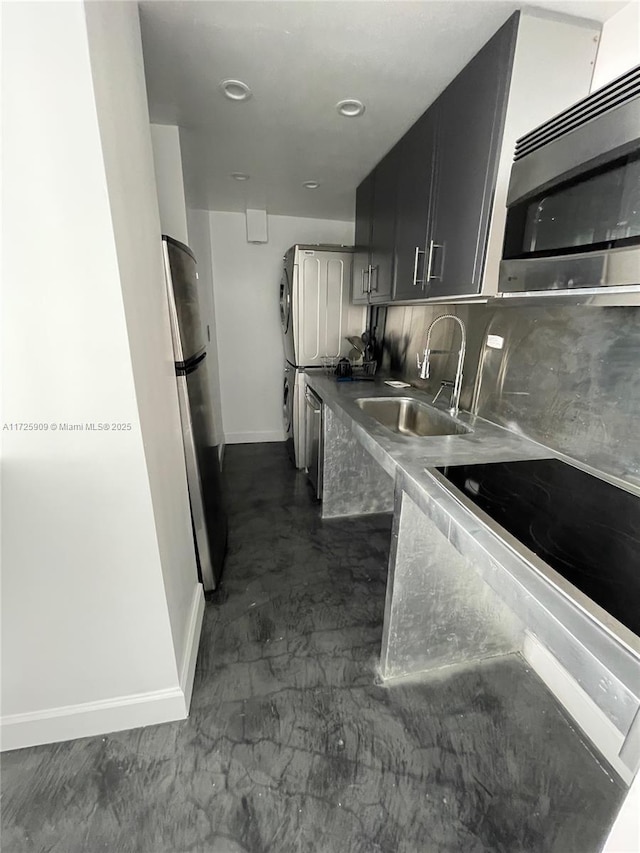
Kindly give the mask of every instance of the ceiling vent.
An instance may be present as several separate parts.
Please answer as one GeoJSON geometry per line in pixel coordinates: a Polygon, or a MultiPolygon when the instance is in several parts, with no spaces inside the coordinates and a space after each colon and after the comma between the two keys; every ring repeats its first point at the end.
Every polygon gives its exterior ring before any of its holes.
{"type": "Polygon", "coordinates": [[[266,210],[256,209],[246,209],[246,216],[247,242],[260,244],[268,242],[267,213],[266,210]]]}

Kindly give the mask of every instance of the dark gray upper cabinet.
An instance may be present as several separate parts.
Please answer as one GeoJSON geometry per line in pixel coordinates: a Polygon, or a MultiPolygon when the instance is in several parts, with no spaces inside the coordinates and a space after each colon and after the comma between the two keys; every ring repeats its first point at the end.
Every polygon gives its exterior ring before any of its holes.
{"type": "Polygon", "coordinates": [[[370,268],[371,252],[371,231],[373,211],[374,185],[374,171],[359,184],[356,194],[355,247],[352,270],[352,302],[356,304],[367,304],[369,300],[370,268]]]}
{"type": "Polygon", "coordinates": [[[397,159],[394,152],[390,152],[358,187],[356,194],[355,249],[352,278],[352,302],[357,303],[385,303],[390,301],[393,286],[395,241],[395,215],[397,176],[397,159]]]}
{"type": "Polygon", "coordinates": [[[433,194],[434,198],[433,217],[426,249],[426,297],[437,297],[475,294],[480,291],[506,109],[517,27],[518,16],[514,15],[507,22],[470,62],[441,95],[434,106],[437,111],[437,136],[433,194]]]}
{"type": "Polygon", "coordinates": [[[432,187],[433,183],[437,109],[433,108],[422,116],[400,141],[397,146],[398,168],[395,253],[396,259],[394,300],[425,299],[426,255],[425,251],[432,212],[432,187]]]}
{"type": "Polygon", "coordinates": [[[354,264],[353,301],[371,303],[474,295],[480,293],[501,148],[519,16],[516,12],[479,52],[358,188],[356,204],[356,243],[366,245],[368,252],[358,253],[354,264]]]}
{"type": "Polygon", "coordinates": [[[395,266],[396,202],[398,171],[397,149],[392,149],[376,167],[373,198],[373,209],[371,235],[371,263],[369,293],[369,300],[371,304],[388,302],[391,298],[395,266]]]}

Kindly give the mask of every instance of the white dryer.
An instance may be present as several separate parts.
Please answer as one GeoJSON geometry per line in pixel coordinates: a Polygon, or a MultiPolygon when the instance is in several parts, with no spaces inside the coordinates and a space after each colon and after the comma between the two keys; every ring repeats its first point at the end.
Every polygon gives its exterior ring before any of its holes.
{"type": "Polygon", "coordinates": [[[367,306],[353,306],[350,299],[351,287],[352,247],[324,245],[294,245],[285,255],[283,273],[280,285],[280,311],[285,357],[285,376],[283,394],[283,411],[285,432],[292,458],[298,468],[306,468],[305,429],[306,419],[304,370],[321,369],[323,356],[346,357],[351,348],[346,337],[361,334],[366,329],[367,306]]]}

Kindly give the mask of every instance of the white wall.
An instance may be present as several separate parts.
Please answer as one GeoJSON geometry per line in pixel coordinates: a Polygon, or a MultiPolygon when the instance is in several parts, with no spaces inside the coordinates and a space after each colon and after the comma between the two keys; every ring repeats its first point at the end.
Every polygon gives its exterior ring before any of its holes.
{"type": "Polygon", "coordinates": [[[283,440],[282,411],[282,386],[284,357],[279,316],[279,287],[284,253],[294,243],[353,243],[353,222],[279,216],[268,216],[269,243],[265,244],[249,244],[246,240],[246,223],[244,214],[214,211],[210,215],[214,291],[220,361],[220,381],[224,430],[227,443],[233,443],[283,440]]]}
{"type": "MultiPolygon", "coordinates": [[[[5,422],[132,424],[126,431],[3,431],[2,746],[8,748],[178,718],[185,715],[185,697],[180,687],[142,432],[120,276],[131,284],[133,264],[113,235],[123,226],[117,209],[112,215],[93,87],[84,8],[81,2],[44,4],[12,3],[3,7],[3,367],[3,415],[5,422]]],[[[131,254],[141,238],[134,232],[129,235],[131,254]]],[[[122,111],[132,104],[127,94],[122,111]]]]}
{"type": "Polygon", "coordinates": [[[494,206],[487,247],[483,285],[483,292],[493,294],[497,292],[500,263],[502,256],[507,209],[506,204],[515,146],[517,139],[551,117],[565,109],[589,93],[598,42],[598,25],[546,14],[542,9],[524,10],[520,17],[494,197],[494,206]]]}
{"type": "Polygon", "coordinates": [[[188,230],[179,128],[174,125],[151,124],[151,137],[156,178],[157,194],[162,232],[188,245],[188,230]]]}
{"type": "Polygon", "coordinates": [[[628,4],[604,23],[594,70],[591,90],[595,91],[636,65],[640,64],[640,2],[636,0],[628,4]]]}
{"type": "Polygon", "coordinates": [[[176,659],[182,684],[193,677],[186,671],[191,664],[193,620],[204,596],[197,575],[169,317],[161,244],[161,225],[159,216],[138,14],[135,3],[110,2],[85,4],[94,87],[128,333],[144,448],[153,504],[155,523],[176,659]]]}
{"type": "Polygon", "coordinates": [[[209,378],[211,397],[213,408],[213,421],[215,440],[221,457],[224,449],[224,437],[219,376],[219,360],[215,309],[213,292],[212,257],[208,211],[187,209],[187,216],[189,244],[194,253],[197,263],[201,312],[209,333],[209,342],[207,356],[207,373],[209,378]]]}

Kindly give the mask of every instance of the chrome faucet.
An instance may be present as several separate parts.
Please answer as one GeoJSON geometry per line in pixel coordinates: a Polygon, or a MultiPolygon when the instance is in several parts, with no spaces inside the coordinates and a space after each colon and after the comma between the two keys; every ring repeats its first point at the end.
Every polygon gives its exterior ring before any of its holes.
{"type": "Polygon", "coordinates": [[[420,353],[417,354],[417,366],[420,372],[420,378],[424,380],[428,379],[430,375],[430,355],[435,354],[445,354],[452,351],[446,350],[430,350],[430,341],[433,328],[442,320],[453,320],[460,326],[461,338],[455,380],[444,380],[433,402],[435,402],[444,388],[452,387],[449,412],[454,415],[458,414],[463,372],[463,365],[466,349],[466,330],[463,321],[454,314],[445,314],[435,318],[428,328],[426,343],[422,363],[420,359],[420,353]]]}

